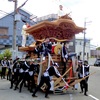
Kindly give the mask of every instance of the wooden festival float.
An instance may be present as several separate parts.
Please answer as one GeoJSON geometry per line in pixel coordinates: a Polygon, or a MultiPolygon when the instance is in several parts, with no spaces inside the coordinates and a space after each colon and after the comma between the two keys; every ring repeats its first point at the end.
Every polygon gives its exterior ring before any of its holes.
{"type": "MultiPolygon", "coordinates": [[[[57,52],[61,51],[62,44],[61,43],[65,41],[70,41],[75,35],[76,34],[81,33],[79,32],[83,32],[84,28],[77,26],[71,18],[67,16],[62,17],[64,18],[60,18],[56,20],[52,21],[43,21],[32,26],[26,29],[26,32],[34,37],[35,40],[40,42],[41,44],[46,38],[50,38],[49,39],[54,41],[57,42],[55,46],[53,47],[54,51],[51,55],[53,61],[58,63],[60,67],[59,66],[59,70],[60,74],[63,67],[61,63],[61,55],[57,52]]],[[[66,76],[66,80],[65,78],[60,79],[58,78],[54,78],[53,89],[52,89],[54,93],[57,89],[59,89],[60,88],[62,92],[65,92],[69,87],[73,87],[76,83],[80,82],[80,80],[76,78],[74,71],[75,69],[75,64],[73,67],[73,64],[72,59],[69,59],[68,63],[66,72],[65,71],[64,75],[62,75],[63,77],[66,76]]],[[[33,51],[35,47],[35,43],[33,43],[33,45],[26,47],[20,47],[19,49],[20,51],[24,51],[31,52],[31,58],[37,58],[37,55],[32,52],[33,51]]],[[[46,62],[40,66],[40,72],[38,76],[37,81],[39,82],[41,76],[43,72],[44,72],[48,65],[49,60],[47,56],[46,58],[46,62]]],[[[45,90],[46,86],[44,85],[42,88],[42,90],[45,90]]],[[[41,60],[42,62],[42,58],[41,56],[41,60]]]]}

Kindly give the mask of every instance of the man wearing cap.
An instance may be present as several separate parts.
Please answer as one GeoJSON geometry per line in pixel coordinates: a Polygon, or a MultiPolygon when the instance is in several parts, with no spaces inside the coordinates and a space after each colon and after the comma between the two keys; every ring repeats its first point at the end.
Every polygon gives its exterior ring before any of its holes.
{"type": "Polygon", "coordinates": [[[41,78],[41,80],[39,84],[35,90],[32,95],[32,97],[38,97],[35,95],[36,93],[43,84],[46,83],[47,87],[45,94],[45,98],[49,98],[48,95],[49,91],[51,87],[50,81],[52,80],[52,76],[54,75],[59,78],[60,77],[62,76],[58,73],[57,69],[58,67],[58,65],[59,64],[55,63],[53,65],[48,68],[47,69],[43,74],[41,78]]]}

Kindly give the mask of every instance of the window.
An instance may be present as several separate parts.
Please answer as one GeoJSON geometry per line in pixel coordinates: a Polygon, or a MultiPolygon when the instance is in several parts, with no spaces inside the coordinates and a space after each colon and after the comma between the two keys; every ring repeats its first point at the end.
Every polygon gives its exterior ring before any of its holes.
{"type": "Polygon", "coordinates": [[[0,35],[3,34],[1,35],[5,34],[8,34],[8,28],[6,27],[0,27],[0,35]]]}

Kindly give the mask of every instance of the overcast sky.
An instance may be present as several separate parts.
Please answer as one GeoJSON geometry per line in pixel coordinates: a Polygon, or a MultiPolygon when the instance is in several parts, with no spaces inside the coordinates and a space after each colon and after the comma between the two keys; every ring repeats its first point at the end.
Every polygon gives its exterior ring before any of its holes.
{"type": "MultiPolygon", "coordinates": [[[[22,8],[26,9],[25,10],[30,12],[34,14],[35,15],[40,16],[38,17],[43,16],[49,14],[55,13],[56,14],[58,10],[59,5],[62,4],[64,6],[64,10],[68,13],[68,12],[72,12],[71,15],[71,16],[76,24],[76,25],[84,27],[84,22],[86,18],[86,28],[87,26],[86,34],[86,38],[88,38],[92,39],[91,42],[91,44],[98,46],[100,46],[100,41],[99,37],[100,31],[99,25],[100,21],[100,11],[99,13],[100,5],[100,0],[28,0],[28,1],[22,8]]],[[[2,10],[9,13],[9,12],[13,11],[14,7],[14,3],[12,2],[8,2],[8,0],[0,0],[0,10],[2,10]]],[[[18,0],[18,6],[19,6],[25,1],[27,0],[18,0]]],[[[83,34],[81,33],[77,36],[79,37],[83,37],[83,34]]],[[[3,15],[3,13],[2,15],[0,11],[0,16],[3,15]]]]}

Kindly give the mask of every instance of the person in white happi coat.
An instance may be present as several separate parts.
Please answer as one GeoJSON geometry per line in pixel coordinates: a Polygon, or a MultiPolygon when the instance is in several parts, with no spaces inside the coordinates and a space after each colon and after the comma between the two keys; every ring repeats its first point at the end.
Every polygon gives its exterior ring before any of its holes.
{"type": "Polygon", "coordinates": [[[63,6],[61,5],[59,5],[58,16],[59,18],[65,15],[66,15],[66,14],[63,9],[63,6]]]}
{"type": "Polygon", "coordinates": [[[25,47],[27,38],[29,34],[27,33],[26,33],[25,29],[29,27],[29,24],[27,23],[25,23],[22,28],[22,33],[21,31],[22,39],[22,47],[25,47]]]}
{"type": "Polygon", "coordinates": [[[59,5],[58,16],[59,20],[60,18],[67,19],[73,20],[72,19],[69,15],[71,12],[67,14],[63,9],[63,6],[61,5],[59,5]]]}

